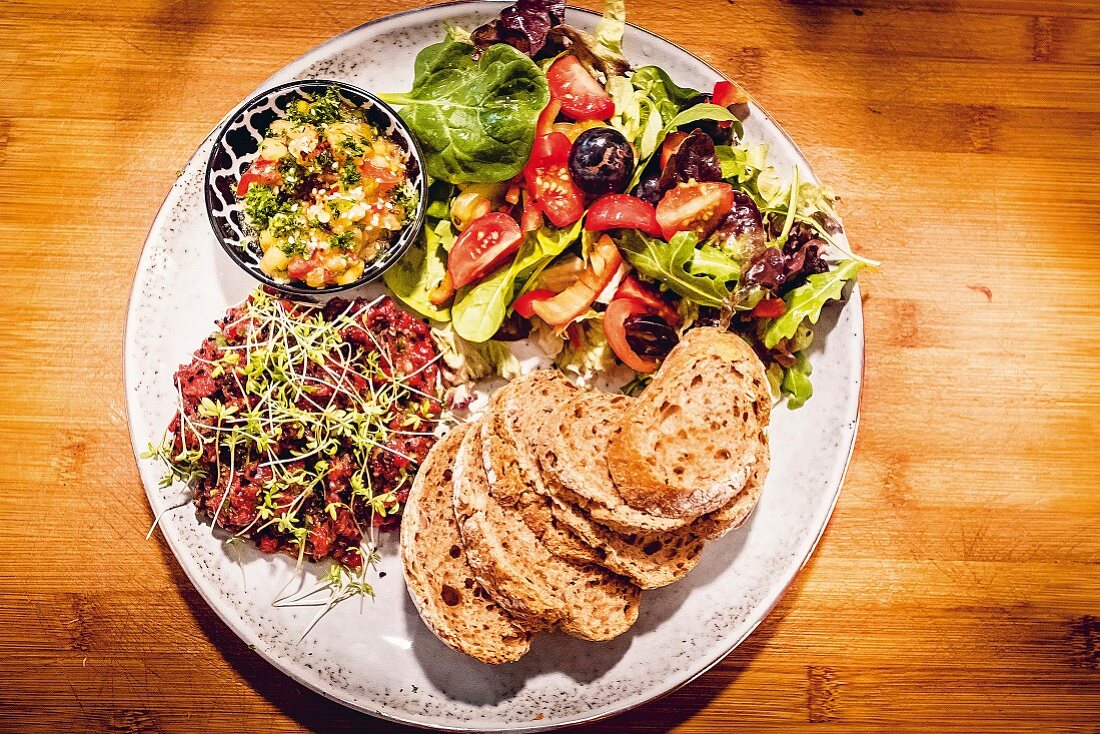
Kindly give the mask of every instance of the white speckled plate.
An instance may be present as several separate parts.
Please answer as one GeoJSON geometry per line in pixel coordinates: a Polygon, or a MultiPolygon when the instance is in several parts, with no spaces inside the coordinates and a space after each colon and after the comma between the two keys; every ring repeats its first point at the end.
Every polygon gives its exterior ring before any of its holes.
{"type": "MultiPolygon", "coordinates": [[[[228,626],[280,670],[323,695],[370,714],[419,726],[462,731],[538,731],[600,718],[641,704],[688,682],[718,662],[759,624],[812,552],[836,501],[856,434],[863,353],[862,315],[857,290],[845,304],[826,313],[813,350],[815,396],[800,411],[776,410],[772,426],[772,469],[756,512],[743,527],[707,548],[702,562],[685,581],[643,595],[640,618],[632,631],[609,643],[590,643],[555,634],[538,638],[522,662],[496,667],[480,664],[446,648],[421,623],[405,591],[396,554],[396,535],[387,539],[375,601],[344,603],[324,619],[302,643],[296,643],[314,610],[271,607],[272,599],[294,579],[293,559],[242,549],[240,559],[187,507],[165,514],[159,527],[190,580],[228,626]]],[[[242,300],[254,284],[219,248],[207,222],[202,198],[203,168],[212,140],[204,141],[168,195],[151,228],[135,278],[125,338],[125,372],[132,440],[137,452],[160,437],[173,412],[172,372],[190,355],[227,307],[242,300]]],[[[416,51],[440,38],[446,21],[471,28],[499,12],[499,3],[471,2],[426,8],[378,20],[333,38],[272,76],[263,87],[297,78],[335,78],[378,92],[408,89],[416,51]]],[[[653,34],[631,26],[626,33],[626,52],[636,64],[659,64],[681,84],[708,90],[719,75],[699,59],[653,34]]],[[[745,126],[748,139],[768,142],[777,165],[799,165],[802,177],[811,169],[785,133],[756,106],[745,126]]],[[[152,510],[158,514],[188,498],[185,487],[158,488],[159,466],[138,460],[152,510]]],[[[586,11],[569,9],[571,23],[590,28],[597,18],[586,11]]]]}

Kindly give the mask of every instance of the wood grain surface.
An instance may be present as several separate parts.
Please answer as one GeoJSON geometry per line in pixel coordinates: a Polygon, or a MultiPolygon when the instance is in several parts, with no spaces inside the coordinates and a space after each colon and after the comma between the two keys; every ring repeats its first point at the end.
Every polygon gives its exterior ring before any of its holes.
{"type": "MultiPolygon", "coordinates": [[[[865,281],[868,356],[861,431],[847,484],[818,552],[759,631],[714,670],[661,701],[589,729],[601,732],[772,730],[1100,730],[1100,121],[1100,5],[1093,0],[701,0],[690,3],[629,0],[630,19],[679,42],[745,85],[798,141],[820,175],[840,193],[850,237],[886,266],[865,281]]],[[[274,70],[338,31],[414,4],[405,0],[313,3],[195,0],[7,0],[0,5],[0,431],[0,731],[398,731],[303,690],[249,651],[206,607],[160,539],[143,540],[151,519],[128,443],[121,373],[124,311],[146,230],[177,172],[217,120],[274,70]]]]}

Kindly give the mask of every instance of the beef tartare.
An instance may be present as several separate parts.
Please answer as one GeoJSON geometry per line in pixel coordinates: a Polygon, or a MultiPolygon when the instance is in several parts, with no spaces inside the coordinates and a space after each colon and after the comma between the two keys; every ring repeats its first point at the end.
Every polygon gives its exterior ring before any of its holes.
{"type": "Polygon", "coordinates": [[[150,449],[169,466],[163,482],[184,481],[192,488],[197,506],[216,526],[253,541],[265,552],[287,551],[302,559],[332,559],[351,569],[359,569],[365,560],[359,546],[370,528],[395,527],[418,466],[434,443],[444,387],[438,350],[425,323],[401,310],[388,296],[373,301],[333,299],[322,306],[293,302],[259,288],[242,304],[231,309],[188,362],[174,374],[180,404],[162,445],[150,449]]]}

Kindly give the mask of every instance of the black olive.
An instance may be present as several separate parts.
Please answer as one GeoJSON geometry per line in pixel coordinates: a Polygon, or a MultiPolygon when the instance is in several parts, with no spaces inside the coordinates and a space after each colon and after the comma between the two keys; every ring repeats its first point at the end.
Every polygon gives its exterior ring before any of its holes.
{"type": "Polygon", "coordinates": [[[624,325],[626,339],[631,349],[639,356],[646,359],[663,358],[674,348],[678,341],[678,336],[676,330],[660,317],[650,314],[636,314],[626,318],[624,325]]]}
{"type": "Polygon", "coordinates": [[[626,188],[634,169],[634,154],[624,136],[618,131],[611,128],[602,127],[587,130],[581,133],[574,142],[569,154],[569,171],[574,183],[588,194],[597,195],[623,192],[626,188]]]}
{"type": "Polygon", "coordinates": [[[634,196],[656,207],[663,195],[664,191],[661,185],[660,174],[661,173],[657,172],[642,178],[642,179],[632,192],[634,196]]]}

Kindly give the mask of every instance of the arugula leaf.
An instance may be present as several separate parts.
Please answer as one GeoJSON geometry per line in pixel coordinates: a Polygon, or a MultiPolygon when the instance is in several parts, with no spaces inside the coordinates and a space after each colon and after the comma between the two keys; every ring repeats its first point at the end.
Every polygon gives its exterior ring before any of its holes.
{"type": "Polygon", "coordinates": [[[459,290],[451,310],[452,323],[457,334],[468,341],[479,343],[490,339],[500,327],[514,298],[517,282],[527,282],[576,240],[580,233],[582,219],[570,228],[561,230],[550,227],[545,227],[527,235],[511,265],[499,270],[485,280],[459,290]]]}
{"type": "Polygon", "coordinates": [[[430,300],[431,291],[439,285],[446,273],[446,260],[445,251],[456,238],[448,221],[440,221],[434,228],[424,227],[420,237],[410,247],[399,261],[383,273],[383,279],[392,294],[405,304],[424,317],[438,321],[450,320],[450,308],[434,306],[430,300]]]}
{"type": "Polygon", "coordinates": [[[450,36],[444,41],[424,48],[415,59],[413,89],[407,93],[378,95],[386,101],[401,106],[401,115],[425,150],[428,173],[434,178],[456,183],[504,181],[518,174],[527,162],[533,143],[537,118],[549,99],[548,85],[544,74],[532,60],[511,46],[500,44],[492,45],[475,62],[473,45],[450,36]]]}
{"type": "Polygon", "coordinates": [[[783,369],[782,378],[780,388],[787,397],[787,407],[792,410],[801,407],[813,395],[813,387],[809,377],[812,372],[812,366],[804,352],[799,352],[796,357],[796,363],[792,366],[783,369]]]}
{"type": "Polygon", "coordinates": [[[639,272],[698,305],[720,307],[729,297],[732,284],[736,283],[740,275],[740,265],[714,248],[696,249],[697,236],[690,232],[679,232],[667,243],[645,235],[635,230],[624,230],[618,243],[624,256],[639,272]]]}
{"type": "Polygon", "coordinates": [[[787,309],[785,313],[770,323],[764,331],[763,338],[765,347],[772,349],[782,339],[793,337],[804,320],[808,319],[811,324],[816,324],[820,316],[821,310],[828,301],[841,298],[843,289],[846,283],[854,278],[865,265],[858,260],[846,260],[837,264],[829,271],[809,276],[806,283],[788,293],[785,299],[787,309]]]}

